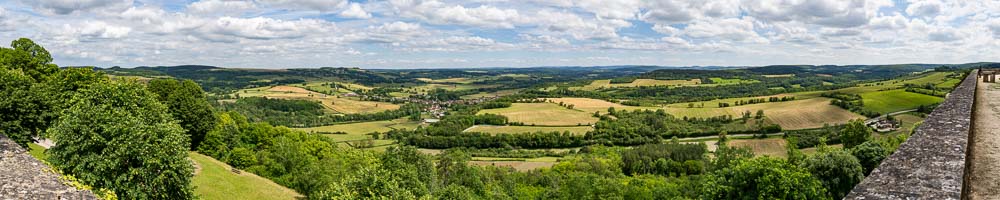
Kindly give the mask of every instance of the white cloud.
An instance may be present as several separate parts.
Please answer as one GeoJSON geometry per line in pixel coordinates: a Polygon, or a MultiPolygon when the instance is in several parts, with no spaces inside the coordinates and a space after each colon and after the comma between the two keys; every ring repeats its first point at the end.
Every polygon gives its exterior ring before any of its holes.
{"type": "Polygon", "coordinates": [[[887,0],[812,0],[808,1],[792,0],[748,0],[743,2],[742,8],[751,16],[765,22],[775,22],[798,21],[806,23],[841,28],[856,27],[868,24],[871,18],[875,17],[879,9],[883,7],[892,6],[892,2],[887,0]]]}
{"type": "Polygon", "coordinates": [[[65,24],[62,29],[69,31],[70,34],[73,34],[85,39],[115,39],[127,36],[132,30],[131,28],[127,27],[110,24],[102,21],[86,21],[80,25],[73,25],[65,24]]]}
{"type": "Polygon", "coordinates": [[[926,1],[911,2],[907,8],[906,13],[912,16],[927,17],[934,17],[940,13],[942,9],[941,2],[934,0],[928,0],[926,1]]]}
{"type": "Polygon", "coordinates": [[[250,1],[241,1],[219,0],[204,0],[196,2],[187,5],[187,9],[189,13],[195,14],[210,15],[217,15],[221,14],[226,15],[237,15],[247,10],[256,8],[256,4],[250,1]]]}
{"type": "Polygon", "coordinates": [[[754,24],[752,19],[748,18],[741,19],[731,18],[726,18],[728,19],[715,20],[698,21],[688,25],[683,31],[685,35],[690,37],[704,39],[740,41],[758,42],[759,43],[767,42],[767,40],[758,35],[754,30],[754,24]]]}
{"type": "Polygon", "coordinates": [[[217,41],[227,41],[222,37],[236,37],[250,39],[279,39],[300,38],[308,34],[313,34],[322,33],[333,27],[332,23],[316,20],[304,19],[293,21],[288,21],[262,17],[248,18],[244,18],[222,17],[204,27],[207,31],[206,39],[217,41]]]}
{"type": "Polygon", "coordinates": [[[338,10],[347,6],[348,2],[347,0],[259,0],[257,1],[267,5],[284,8],[294,9],[311,10],[325,12],[330,12],[338,10]]]}
{"type": "Polygon", "coordinates": [[[109,12],[120,11],[132,6],[133,2],[132,0],[21,0],[24,4],[32,6],[36,10],[43,13],[62,15],[91,11],[105,11],[109,12]]]}
{"type": "Polygon", "coordinates": [[[372,17],[372,15],[363,9],[360,4],[356,3],[350,3],[349,7],[345,10],[339,14],[339,16],[344,17],[351,18],[364,19],[368,19],[372,17]]]}
{"type": "Polygon", "coordinates": [[[501,9],[496,7],[485,5],[470,8],[460,5],[448,5],[438,1],[432,0],[391,0],[390,2],[398,14],[404,17],[419,19],[434,24],[449,24],[475,26],[489,28],[513,28],[520,17],[518,11],[513,9],[501,9]]]}

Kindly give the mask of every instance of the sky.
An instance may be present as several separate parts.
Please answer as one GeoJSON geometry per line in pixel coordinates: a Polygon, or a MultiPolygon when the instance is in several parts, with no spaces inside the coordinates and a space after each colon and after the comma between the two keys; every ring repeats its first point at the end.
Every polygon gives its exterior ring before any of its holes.
{"type": "Polygon", "coordinates": [[[260,0],[238,1],[208,0],[0,0],[0,42],[26,37],[48,49],[60,66],[159,66],[193,64],[246,68],[358,67],[365,68],[440,68],[635,65],[686,66],[753,66],[779,64],[838,64],[961,63],[1000,60],[1000,1],[988,0],[576,0],[395,0],[379,1],[349,0],[260,0]]]}

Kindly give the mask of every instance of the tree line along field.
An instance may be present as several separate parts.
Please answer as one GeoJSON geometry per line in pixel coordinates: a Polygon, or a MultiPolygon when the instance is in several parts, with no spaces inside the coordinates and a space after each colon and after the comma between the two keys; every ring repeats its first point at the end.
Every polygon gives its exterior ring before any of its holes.
{"type": "MultiPolygon", "coordinates": [[[[242,97],[260,97],[286,99],[305,99],[319,102],[332,113],[352,114],[353,113],[372,113],[381,111],[398,109],[400,106],[392,103],[367,101],[360,100],[349,97],[342,97],[335,95],[329,95],[310,90],[297,86],[269,86],[240,90],[232,95],[242,97]]],[[[354,84],[356,88],[362,89],[366,87],[354,84]]],[[[347,94],[343,91],[340,91],[341,94],[347,94]]],[[[318,86],[312,86],[313,89],[318,86]]]]}
{"type": "Polygon", "coordinates": [[[479,114],[497,114],[505,116],[511,121],[523,123],[526,125],[551,126],[577,126],[596,123],[598,119],[592,116],[592,113],[567,108],[551,103],[513,103],[510,107],[506,108],[490,109],[480,111],[479,114]]]}
{"type": "Polygon", "coordinates": [[[464,131],[467,132],[476,132],[496,134],[516,134],[521,133],[544,132],[568,132],[572,134],[581,135],[585,134],[589,131],[593,130],[593,127],[589,126],[556,127],[538,126],[506,126],[484,125],[475,125],[464,131]]]}

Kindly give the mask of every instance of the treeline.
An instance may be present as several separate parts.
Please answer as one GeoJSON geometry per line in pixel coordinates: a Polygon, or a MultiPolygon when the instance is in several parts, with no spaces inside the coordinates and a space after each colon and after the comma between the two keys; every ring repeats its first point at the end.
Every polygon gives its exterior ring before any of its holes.
{"type": "Polygon", "coordinates": [[[399,109],[393,110],[389,110],[373,113],[359,113],[336,115],[326,113],[322,105],[318,102],[306,100],[272,99],[261,97],[245,97],[237,99],[235,102],[221,102],[217,101],[213,102],[213,106],[218,109],[224,111],[231,111],[238,112],[246,116],[251,122],[267,122],[272,124],[293,127],[310,127],[330,125],[338,123],[389,120],[396,119],[413,115],[418,114],[424,109],[420,104],[404,104],[399,109]]]}
{"type": "Polygon", "coordinates": [[[883,113],[880,113],[864,109],[864,103],[861,96],[857,94],[853,94],[840,92],[829,92],[825,93],[821,93],[821,97],[825,97],[833,99],[830,104],[834,105],[853,112],[858,113],[867,117],[876,117],[881,115],[883,113]]]}

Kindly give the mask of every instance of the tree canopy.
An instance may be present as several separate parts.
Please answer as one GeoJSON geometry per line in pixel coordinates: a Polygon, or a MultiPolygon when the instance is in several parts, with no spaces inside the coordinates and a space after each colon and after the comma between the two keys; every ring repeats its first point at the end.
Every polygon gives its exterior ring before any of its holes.
{"type": "Polygon", "coordinates": [[[169,108],[170,113],[186,131],[187,134],[190,138],[191,144],[190,149],[197,149],[198,145],[203,141],[206,134],[213,129],[216,122],[213,109],[206,99],[204,92],[198,84],[190,80],[162,79],[154,79],[149,82],[149,90],[156,94],[159,100],[169,108]]]}
{"type": "Polygon", "coordinates": [[[182,129],[170,116],[166,107],[156,100],[156,96],[139,83],[132,81],[116,81],[105,83],[100,83],[83,90],[73,98],[72,106],[65,111],[59,121],[47,132],[57,144],[47,151],[54,166],[68,173],[73,174],[86,184],[112,190],[120,197],[131,199],[185,199],[193,197],[192,189],[189,185],[193,171],[191,164],[187,158],[188,140],[182,129]]]}

